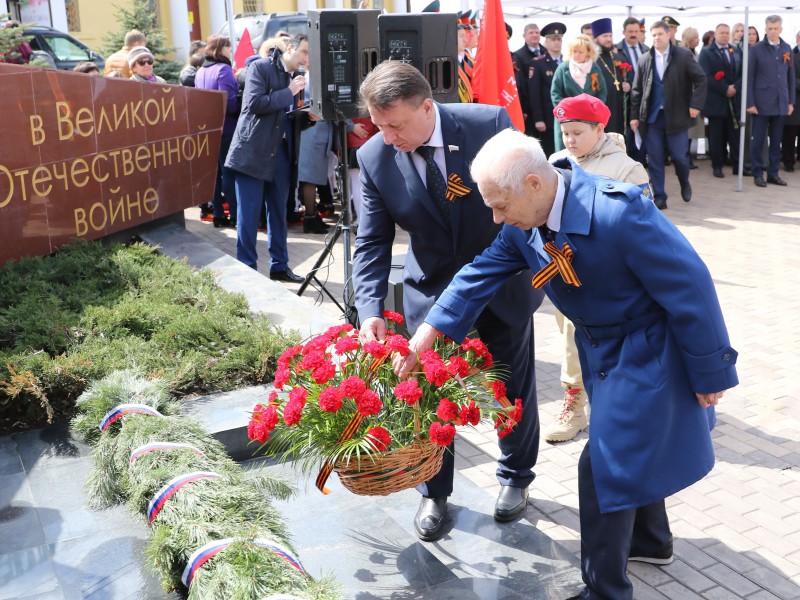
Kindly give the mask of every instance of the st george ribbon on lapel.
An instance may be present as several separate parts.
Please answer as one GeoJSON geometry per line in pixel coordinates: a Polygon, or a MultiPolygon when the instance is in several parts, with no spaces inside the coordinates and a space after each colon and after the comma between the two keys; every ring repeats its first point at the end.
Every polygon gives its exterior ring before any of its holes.
{"type": "Polygon", "coordinates": [[[424,158],[426,165],[426,184],[429,195],[449,226],[450,222],[450,203],[446,200],[447,190],[447,185],[441,171],[436,163],[434,159],[435,147],[431,146],[420,146],[415,150],[424,158]]]}

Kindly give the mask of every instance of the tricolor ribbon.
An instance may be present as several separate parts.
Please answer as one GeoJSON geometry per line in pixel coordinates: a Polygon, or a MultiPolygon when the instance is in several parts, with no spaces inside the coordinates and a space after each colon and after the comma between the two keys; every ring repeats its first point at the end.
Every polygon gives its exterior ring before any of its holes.
{"type": "Polygon", "coordinates": [[[553,278],[556,274],[560,274],[564,282],[575,287],[579,287],[582,285],[574,269],[571,264],[574,254],[569,244],[564,243],[561,251],[551,242],[547,242],[544,246],[544,250],[548,253],[553,260],[533,276],[532,283],[533,287],[537,289],[542,287],[553,278]]]}
{"type": "MultiPolygon", "coordinates": [[[[352,418],[337,440],[338,445],[350,439],[362,424],[364,416],[357,412],[352,418]]],[[[315,484],[318,489],[325,495],[330,494],[331,490],[324,486],[326,482],[333,470],[333,462],[329,460],[325,462],[316,479],[315,484]]],[[[364,380],[368,387],[378,368],[387,360],[388,354],[380,358],[376,358],[370,366],[364,380]]]]}
{"type": "Polygon", "coordinates": [[[205,454],[194,446],[187,443],[161,442],[153,442],[138,447],[132,451],[129,461],[131,465],[141,456],[147,453],[157,451],[166,450],[187,449],[204,458],[208,458],[205,454]]]}
{"type": "Polygon", "coordinates": [[[447,183],[447,189],[445,194],[445,198],[452,203],[457,197],[459,198],[465,196],[471,192],[471,188],[464,185],[462,180],[459,175],[454,173],[449,176],[447,183]]]}
{"type": "Polygon", "coordinates": [[[132,403],[130,404],[120,404],[107,413],[102,420],[100,424],[101,431],[105,432],[108,428],[112,424],[127,414],[143,414],[162,417],[163,415],[154,408],[148,405],[132,403]]]}
{"type": "Polygon", "coordinates": [[[147,515],[149,524],[152,524],[154,520],[168,500],[182,487],[188,483],[202,479],[215,479],[220,477],[219,473],[198,471],[175,477],[162,487],[154,496],[148,505],[147,515]]]}
{"type": "MultiPolygon", "coordinates": [[[[234,543],[239,541],[264,548],[285,560],[302,574],[307,575],[297,556],[284,546],[272,540],[261,538],[250,540],[243,540],[235,538],[225,538],[219,540],[215,540],[206,544],[197,550],[191,555],[183,572],[181,579],[186,588],[190,587],[198,569],[217,554],[227,548],[234,543]]],[[[291,595],[285,598],[293,598],[291,595]]]]}

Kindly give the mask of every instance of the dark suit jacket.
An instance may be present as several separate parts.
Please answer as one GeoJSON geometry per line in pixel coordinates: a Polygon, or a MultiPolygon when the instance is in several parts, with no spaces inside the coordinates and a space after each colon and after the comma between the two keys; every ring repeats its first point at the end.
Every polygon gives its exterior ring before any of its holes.
{"type": "Polygon", "coordinates": [[[785,122],[786,125],[800,125],[800,112],[798,109],[797,103],[800,98],[800,49],[796,46],[793,50],[792,56],[795,74],[795,107],[792,115],[788,116],[785,122]]]}
{"type": "Polygon", "coordinates": [[[512,54],[512,60],[515,67],[515,74],[517,83],[517,87],[521,106],[526,125],[526,133],[531,134],[535,129],[532,117],[533,109],[531,103],[538,102],[538,99],[530,97],[528,82],[533,76],[535,71],[532,61],[539,56],[539,52],[532,52],[526,44],[512,54]]]}
{"type": "MultiPolygon", "coordinates": [[[[451,209],[451,224],[448,228],[430,197],[412,161],[411,153],[401,152],[385,144],[380,134],[372,138],[357,152],[363,187],[363,199],[354,254],[353,273],[356,306],[361,320],[382,315],[384,300],[387,294],[395,229],[398,225],[409,234],[410,241],[405,263],[403,301],[409,332],[416,330],[435,301],[461,267],[469,262],[492,243],[501,227],[493,222],[491,210],[485,206],[476,184],[470,177],[469,165],[486,140],[512,125],[506,109],[480,104],[438,104],[445,147],[447,175],[458,174],[471,192],[454,200],[451,209]]],[[[520,270],[503,288],[488,307],[501,321],[515,327],[526,322],[543,299],[543,294],[531,286],[532,273],[520,270]]]]}
{"type": "MultiPolygon", "coordinates": [[[[691,52],[683,48],[671,45],[663,78],[665,127],[668,134],[677,133],[683,130],[687,130],[694,125],[694,121],[689,115],[689,108],[702,109],[705,103],[707,88],[706,76],[691,52]]],[[[651,48],[640,60],[640,67],[635,76],[631,96],[631,120],[637,119],[643,135],[645,135],[650,106],[650,96],[655,75],[655,49],[651,48]]]]}
{"type": "Polygon", "coordinates": [[[742,77],[742,58],[741,51],[729,44],[728,54],[730,58],[729,64],[714,41],[709,45],[701,50],[698,61],[706,75],[708,87],[708,91],[705,104],[702,111],[704,115],[716,117],[732,117],[727,95],[728,85],[735,85],[738,94],[732,98],[733,107],[738,118],[741,101],[742,77]],[[725,76],[718,80],[717,73],[723,72],[725,76]]]}
{"type": "MultiPolygon", "coordinates": [[[[617,50],[626,57],[626,61],[635,67],[637,67],[638,63],[634,57],[630,54],[627,43],[624,39],[616,45],[617,50]]],[[[640,43],[638,44],[639,54],[640,60],[642,56],[647,53],[650,49],[647,45],[640,43]]],[[[635,73],[636,69],[634,71],[634,75],[635,73]]]]}
{"type": "Polygon", "coordinates": [[[792,58],[792,48],[781,39],[776,52],[765,38],[750,48],[747,89],[747,107],[757,107],[759,115],[766,116],[787,116],[789,105],[795,103],[796,96],[795,87],[795,73],[792,58]]]}
{"type": "Polygon", "coordinates": [[[528,90],[533,108],[532,116],[534,121],[544,121],[548,130],[552,130],[554,125],[553,116],[553,104],[551,96],[552,81],[559,64],[548,52],[537,58],[531,63],[535,70],[532,78],[528,80],[528,90]]]}

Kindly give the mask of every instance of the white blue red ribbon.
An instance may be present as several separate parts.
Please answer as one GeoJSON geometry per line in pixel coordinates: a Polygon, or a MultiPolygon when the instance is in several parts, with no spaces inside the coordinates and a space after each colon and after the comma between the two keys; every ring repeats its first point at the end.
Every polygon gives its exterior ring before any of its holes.
{"type": "MultiPolygon", "coordinates": [[[[302,574],[307,575],[296,555],[283,545],[272,540],[261,538],[249,540],[243,540],[235,538],[225,538],[207,543],[192,554],[188,561],[181,578],[184,585],[189,588],[198,569],[214,556],[235,542],[239,541],[264,548],[287,561],[302,574]]],[[[297,597],[289,595],[273,595],[274,600],[282,599],[289,600],[297,597]]]]}
{"type": "Polygon", "coordinates": [[[153,442],[151,443],[145,444],[133,450],[130,457],[130,464],[132,464],[141,456],[147,453],[157,451],[166,450],[187,449],[204,458],[208,458],[203,452],[192,445],[187,443],[165,442],[153,442]]]}
{"type": "Polygon", "coordinates": [[[182,487],[188,483],[202,479],[215,479],[220,477],[219,473],[198,471],[181,475],[174,478],[167,483],[157,492],[148,505],[147,517],[150,525],[159,513],[167,501],[182,487]]]}
{"type": "Polygon", "coordinates": [[[132,403],[130,404],[120,404],[107,413],[102,420],[100,424],[101,431],[105,432],[109,426],[127,414],[143,414],[162,417],[163,415],[154,408],[148,405],[132,403]]]}

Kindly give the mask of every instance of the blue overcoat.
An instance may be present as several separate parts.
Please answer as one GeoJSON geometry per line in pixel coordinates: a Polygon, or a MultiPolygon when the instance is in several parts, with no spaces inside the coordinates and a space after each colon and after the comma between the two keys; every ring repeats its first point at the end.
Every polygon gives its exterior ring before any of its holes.
{"type": "MultiPolygon", "coordinates": [[[[591,400],[590,451],[600,508],[603,513],[646,505],[664,498],[696,482],[711,470],[715,462],[710,433],[715,420],[714,410],[701,408],[694,394],[722,391],[737,385],[736,352],[731,346],[713,283],[708,270],[688,241],[636,186],[593,176],[573,164],[562,172],[569,187],[563,208],[562,225],[554,241],[559,249],[567,242],[574,252],[572,264],[582,286],[569,286],[557,275],[545,287],[549,298],[575,325],[585,387],[591,400]]],[[[471,264],[464,267],[438,299],[425,321],[454,339],[462,339],[474,318],[507,277],[526,265],[536,272],[550,262],[539,231],[504,226],[495,242],[471,264]]]]}
{"type": "Polygon", "coordinates": [[[776,116],[787,115],[789,105],[795,103],[795,73],[792,58],[792,49],[786,42],[781,39],[777,47],[772,47],[766,38],[750,47],[747,88],[747,108],[757,106],[759,116],[776,116]]]}

